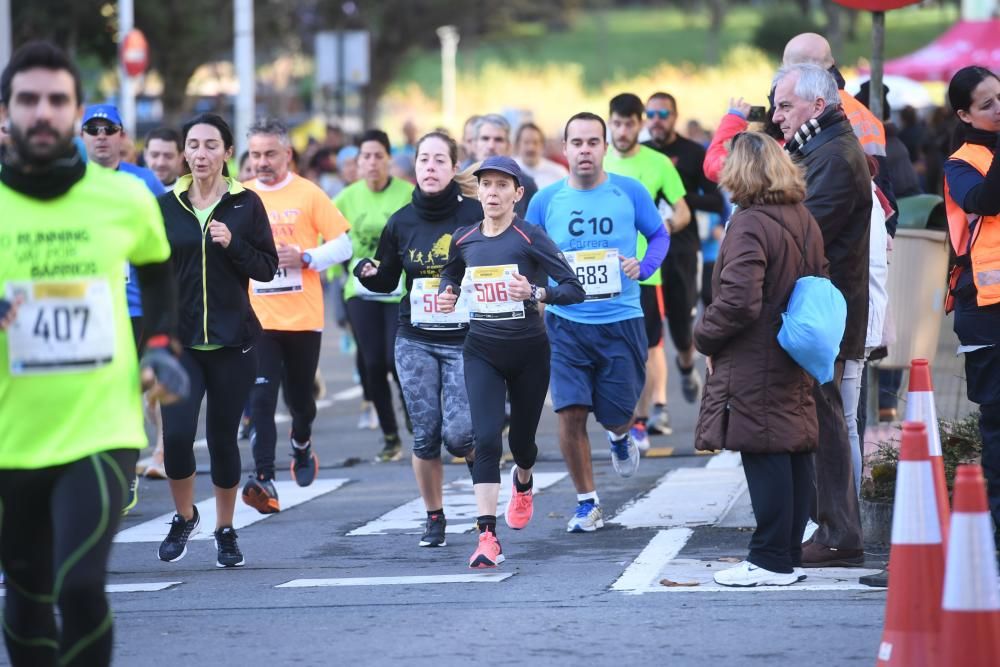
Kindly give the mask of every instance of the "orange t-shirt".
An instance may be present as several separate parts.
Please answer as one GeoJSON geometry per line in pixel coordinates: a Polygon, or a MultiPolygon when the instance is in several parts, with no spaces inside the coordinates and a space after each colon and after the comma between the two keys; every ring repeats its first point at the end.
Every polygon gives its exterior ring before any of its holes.
{"type": "MultiPolygon", "coordinates": [[[[312,182],[291,173],[289,179],[275,187],[266,186],[254,179],[243,184],[259,195],[268,213],[276,247],[291,245],[305,252],[335,238],[349,229],[349,224],[327,195],[312,182]]],[[[307,268],[280,269],[271,283],[249,283],[251,304],[264,330],[294,331],[322,331],[324,324],[323,293],[319,273],[307,268]]]]}

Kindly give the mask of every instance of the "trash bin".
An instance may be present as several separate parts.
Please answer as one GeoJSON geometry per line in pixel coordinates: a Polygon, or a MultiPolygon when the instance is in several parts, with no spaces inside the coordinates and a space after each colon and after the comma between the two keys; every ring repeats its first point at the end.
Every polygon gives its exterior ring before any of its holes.
{"type": "Polygon", "coordinates": [[[947,238],[947,221],[942,197],[935,195],[917,195],[898,199],[899,219],[888,271],[887,288],[889,300],[888,307],[895,331],[896,342],[888,346],[888,356],[878,366],[885,369],[908,369],[913,358],[923,358],[933,363],[936,354],[943,317],[949,259],[949,248],[947,238]]]}

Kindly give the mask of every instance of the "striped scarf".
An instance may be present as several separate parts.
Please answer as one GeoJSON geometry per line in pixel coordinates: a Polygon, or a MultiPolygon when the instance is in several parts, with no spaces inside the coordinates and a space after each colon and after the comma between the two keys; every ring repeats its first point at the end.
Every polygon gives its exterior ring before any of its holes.
{"type": "Polygon", "coordinates": [[[788,153],[793,155],[800,150],[812,139],[820,133],[823,128],[818,118],[812,118],[804,123],[795,134],[792,139],[785,144],[784,148],[788,153]]]}

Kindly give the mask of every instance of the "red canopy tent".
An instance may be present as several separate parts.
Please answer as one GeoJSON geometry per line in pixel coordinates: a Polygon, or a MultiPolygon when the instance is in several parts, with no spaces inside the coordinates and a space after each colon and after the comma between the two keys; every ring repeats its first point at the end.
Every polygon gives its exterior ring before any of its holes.
{"type": "Polygon", "coordinates": [[[1000,18],[983,21],[960,21],[930,44],[911,54],[886,62],[883,73],[907,77],[915,80],[948,82],[959,69],[971,65],[979,65],[1000,73],[1000,18]]]}

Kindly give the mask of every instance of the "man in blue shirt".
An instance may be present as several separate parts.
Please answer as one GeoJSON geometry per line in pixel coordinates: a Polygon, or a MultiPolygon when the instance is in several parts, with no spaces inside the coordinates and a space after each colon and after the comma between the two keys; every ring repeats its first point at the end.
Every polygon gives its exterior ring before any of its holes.
{"type": "MultiPolygon", "coordinates": [[[[121,161],[122,147],[128,139],[118,109],[113,105],[99,104],[86,107],[83,117],[81,135],[86,151],[87,159],[107,168],[131,174],[143,181],[154,196],[162,195],[166,190],[154,173],[149,169],[121,161]]],[[[142,331],[142,309],[139,285],[135,268],[127,264],[123,269],[123,277],[126,281],[126,293],[135,342],[138,350],[142,331]]],[[[156,446],[151,464],[144,467],[144,473],[151,477],[166,478],[162,467],[163,450],[162,439],[162,428],[158,407],[146,403],[147,412],[146,419],[151,422],[156,433],[156,446]]],[[[136,478],[130,476],[130,491],[123,512],[130,510],[137,503],[137,491],[136,478]]]]}
{"type": "Polygon", "coordinates": [[[572,306],[547,306],[545,316],[551,347],[551,395],[560,423],[560,447],[577,491],[578,506],[567,528],[569,532],[591,532],[603,526],[603,517],[593,478],[591,449],[586,427],[590,411],[608,432],[613,466],[622,477],[632,476],[638,468],[639,452],[629,433],[635,407],[644,384],[647,344],[638,281],[649,277],[660,265],[669,247],[669,237],[654,203],[644,186],[635,179],[605,172],[606,124],[600,116],[585,112],[571,117],[564,131],[564,151],[570,166],[570,176],[540,191],[530,202],[525,220],[543,227],[575,270],[586,291],[586,301],[572,306]],[[641,263],[635,258],[638,233],[648,240],[648,249],[641,263]]]}

